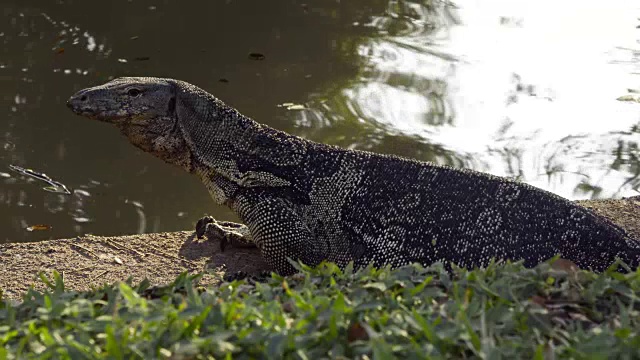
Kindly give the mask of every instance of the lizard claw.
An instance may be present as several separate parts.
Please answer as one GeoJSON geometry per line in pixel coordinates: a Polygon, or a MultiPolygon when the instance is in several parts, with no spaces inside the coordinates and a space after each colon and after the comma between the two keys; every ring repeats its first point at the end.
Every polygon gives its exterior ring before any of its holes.
{"type": "Polygon", "coordinates": [[[228,245],[243,247],[253,247],[257,246],[251,241],[247,227],[244,225],[225,221],[221,222],[217,221],[211,216],[205,216],[197,221],[195,228],[195,232],[198,239],[205,237],[209,240],[220,241],[220,249],[222,253],[228,245]]]}
{"type": "Polygon", "coordinates": [[[198,239],[202,239],[206,232],[208,224],[215,223],[215,219],[213,217],[209,216],[205,216],[198,220],[196,224],[195,229],[196,235],[198,239]]]}
{"type": "Polygon", "coordinates": [[[196,226],[196,235],[199,240],[206,236],[208,240],[216,239],[220,241],[220,248],[222,253],[229,242],[228,236],[229,236],[228,232],[211,216],[205,216],[197,221],[196,226]]]}

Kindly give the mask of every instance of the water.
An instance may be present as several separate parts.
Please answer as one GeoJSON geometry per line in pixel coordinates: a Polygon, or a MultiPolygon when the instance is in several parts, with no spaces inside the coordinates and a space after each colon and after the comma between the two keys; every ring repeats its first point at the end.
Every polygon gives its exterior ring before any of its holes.
{"type": "Polygon", "coordinates": [[[0,35],[0,116],[0,242],[33,241],[90,233],[108,235],[189,229],[205,213],[227,220],[237,220],[231,212],[214,204],[198,179],[135,149],[111,126],[75,116],[63,105],[69,95],[82,88],[101,83],[115,76],[138,75],[175,77],[202,87],[260,122],[316,141],[384,153],[392,153],[516,178],[572,199],[630,196],[638,194],[640,102],[615,100],[640,98],[640,4],[630,1],[584,1],[462,0],[450,4],[436,1],[258,1],[148,1],[4,1],[0,35]],[[42,190],[47,185],[9,170],[10,163],[42,172],[71,189],[71,196],[42,190]],[[32,225],[45,225],[44,230],[26,231],[32,225]]]}

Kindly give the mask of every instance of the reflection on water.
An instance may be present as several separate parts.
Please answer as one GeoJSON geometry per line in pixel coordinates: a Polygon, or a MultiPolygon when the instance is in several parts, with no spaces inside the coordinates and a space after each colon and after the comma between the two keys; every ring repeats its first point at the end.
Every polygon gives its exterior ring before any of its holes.
{"type": "MultiPolygon", "coordinates": [[[[559,5],[555,2],[503,1],[478,0],[461,2],[454,8],[444,5],[427,7],[408,2],[391,3],[385,17],[373,19],[368,25],[377,28],[377,33],[359,46],[358,52],[366,61],[357,79],[342,88],[316,95],[315,113],[300,115],[298,123],[314,130],[320,126],[345,129],[344,122],[361,123],[360,132],[368,129],[363,145],[352,139],[338,139],[338,143],[350,142],[360,148],[400,154],[517,178],[569,198],[628,196],[637,194],[637,125],[640,118],[640,105],[615,100],[629,90],[640,88],[640,34],[638,17],[640,6],[621,1],[604,3],[569,1],[559,5]],[[398,149],[383,140],[390,134],[410,136],[413,143],[398,149]],[[430,150],[425,154],[423,144],[430,150]]],[[[318,139],[331,142],[331,137],[318,139]]]]}
{"type": "Polygon", "coordinates": [[[113,128],[72,116],[62,104],[76,90],[122,75],[168,76],[187,80],[205,88],[260,122],[321,142],[384,153],[390,153],[513,177],[573,199],[635,195],[640,184],[638,154],[640,103],[615,100],[640,91],[640,6],[630,2],[493,0],[437,1],[352,0],[348,2],[296,1],[195,2],[188,6],[178,0],[45,3],[33,0],[3,4],[5,22],[0,25],[0,84],[2,91],[0,133],[0,242],[38,240],[84,233],[113,234],[188,229],[204,212],[233,221],[232,213],[213,204],[198,180],[130,146],[113,128]],[[37,182],[8,171],[9,163],[43,172],[73,189],[71,195],[45,193],[37,182]],[[279,103],[305,104],[287,109],[279,103]],[[250,53],[265,55],[259,62],[250,53]]]}

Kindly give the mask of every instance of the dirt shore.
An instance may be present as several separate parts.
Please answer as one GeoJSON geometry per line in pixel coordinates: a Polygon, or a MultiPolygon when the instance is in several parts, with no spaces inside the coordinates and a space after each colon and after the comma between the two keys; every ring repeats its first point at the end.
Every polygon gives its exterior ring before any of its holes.
{"type": "MultiPolygon", "coordinates": [[[[90,236],[30,243],[0,244],[0,262],[2,266],[0,273],[0,289],[4,298],[19,299],[29,287],[43,288],[43,284],[37,277],[39,270],[49,274],[55,269],[63,275],[66,287],[70,289],[83,290],[106,283],[111,283],[132,277],[135,283],[147,278],[154,284],[162,284],[170,282],[181,272],[208,272],[201,281],[202,285],[214,284],[220,281],[225,272],[233,273],[239,271],[254,273],[268,268],[257,249],[235,248],[228,248],[222,253],[217,242],[196,239],[193,232],[158,233],[112,237],[90,236]]],[[[640,196],[617,200],[594,200],[577,202],[614,221],[636,238],[640,240],[640,196]]]]}
{"type": "Polygon", "coordinates": [[[88,236],[31,243],[0,244],[0,261],[3,269],[0,273],[0,289],[4,298],[19,299],[29,287],[41,288],[45,287],[37,277],[39,270],[49,274],[55,269],[62,274],[67,288],[77,290],[83,290],[106,283],[111,283],[132,277],[135,283],[148,278],[152,284],[164,284],[170,282],[179,274],[185,270],[191,273],[208,272],[201,280],[202,285],[214,284],[220,281],[225,272],[233,273],[239,271],[254,273],[268,268],[257,249],[235,248],[227,247],[224,252],[220,252],[219,243],[214,241],[197,240],[193,232],[180,232],[144,234],[112,237],[88,236]]]}

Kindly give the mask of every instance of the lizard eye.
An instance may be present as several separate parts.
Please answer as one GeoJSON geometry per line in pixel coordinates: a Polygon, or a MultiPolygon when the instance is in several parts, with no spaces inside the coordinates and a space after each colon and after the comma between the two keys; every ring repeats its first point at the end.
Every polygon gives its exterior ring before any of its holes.
{"type": "Polygon", "coordinates": [[[137,97],[141,95],[142,91],[138,89],[134,88],[127,90],[127,94],[132,97],[137,97]]]}

